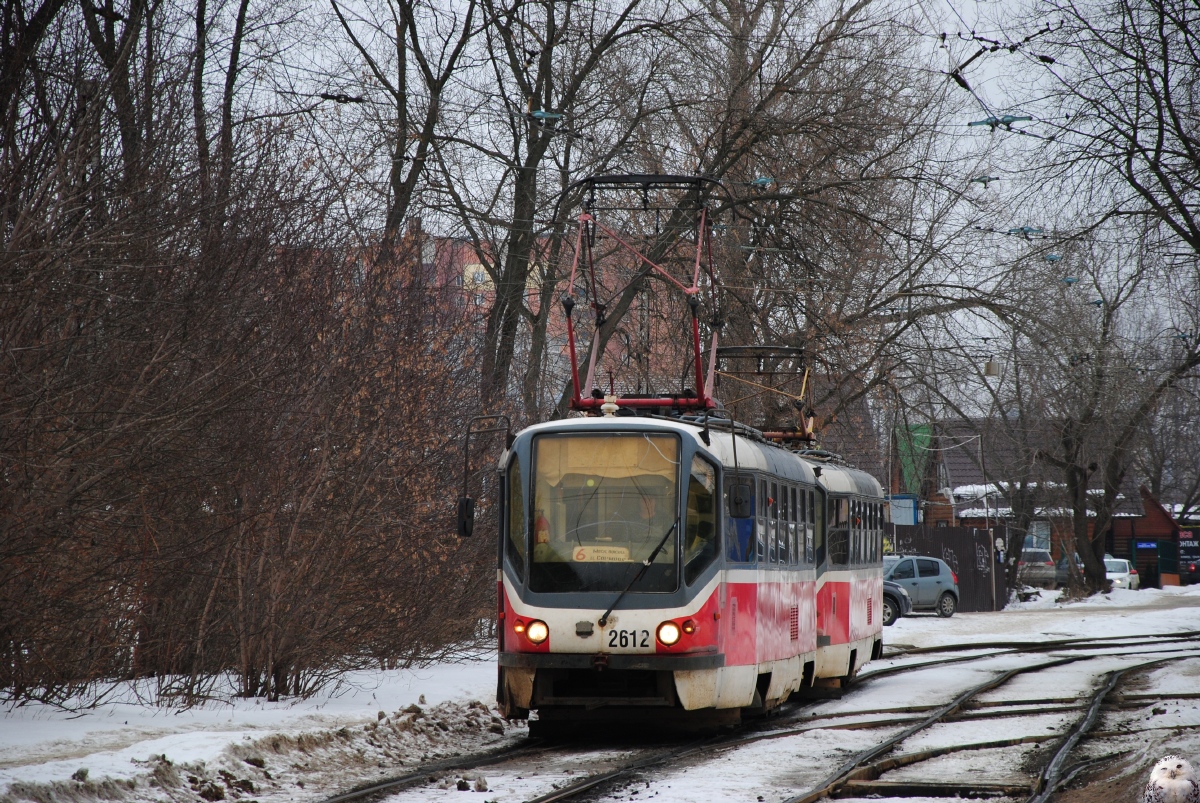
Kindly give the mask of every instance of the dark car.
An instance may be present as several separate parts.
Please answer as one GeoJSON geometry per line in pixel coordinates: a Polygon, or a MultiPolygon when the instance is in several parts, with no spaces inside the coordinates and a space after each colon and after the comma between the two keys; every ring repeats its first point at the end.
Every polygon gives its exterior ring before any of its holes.
{"type": "Polygon", "coordinates": [[[883,599],[882,622],[883,626],[891,626],[898,618],[910,614],[912,610],[911,598],[906,590],[895,582],[884,580],[883,585],[883,599]]]}
{"type": "Polygon", "coordinates": [[[884,556],[884,580],[895,582],[906,590],[912,599],[913,610],[932,610],[942,617],[950,617],[956,612],[959,599],[959,592],[956,575],[945,562],[937,558],[918,556],[884,556]]]}
{"type": "Polygon", "coordinates": [[[1180,535],[1179,548],[1179,572],[1181,585],[1200,583],[1200,541],[1197,537],[1197,532],[1185,531],[1180,535]]]}
{"type": "MultiPolygon", "coordinates": [[[[1055,581],[1057,586],[1065,588],[1069,583],[1069,571],[1068,558],[1064,557],[1059,560],[1055,566],[1055,581]]],[[[1083,565],[1078,555],[1074,555],[1074,561],[1078,574],[1082,577],[1083,569],[1083,565]]]]}

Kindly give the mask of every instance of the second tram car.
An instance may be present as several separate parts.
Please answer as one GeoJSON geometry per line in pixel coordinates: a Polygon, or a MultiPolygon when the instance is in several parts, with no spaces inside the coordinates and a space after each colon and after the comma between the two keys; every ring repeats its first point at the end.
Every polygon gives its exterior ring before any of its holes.
{"type": "Polygon", "coordinates": [[[841,686],[881,650],[883,494],[878,481],[823,454],[798,452],[768,440],[754,430],[717,417],[608,415],[533,425],[518,435],[500,461],[499,704],[506,716],[520,718],[535,710],[543,723],[643,712],[655,721],[735,723],[744,711],[763,711],[808,688],[841,686]]]}

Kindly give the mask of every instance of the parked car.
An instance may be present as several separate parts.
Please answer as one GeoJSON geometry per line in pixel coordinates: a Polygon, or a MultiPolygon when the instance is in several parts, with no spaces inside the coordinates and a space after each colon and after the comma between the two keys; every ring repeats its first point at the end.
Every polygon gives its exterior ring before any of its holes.
{"type": "Polygon", "coordinates": [[[912,609],[911,597],[902,585],[885,579],[883,583],[883,594],[882,625],[891,626],[898,619],[911,613],[912,609]]]}
{"type": "Polygon", "coordinates": [[[1114,588],[1127,588],[1131,590],[1138,590],[1140,586],[1140,579],[1137,571],[1128,560],[1111,558],[1104,559],[1107,579],[1111,581],[1114,588]]]}
{"type": "MultiPolygon", "coordinates": [[[[1068,558],[1064,557],[1058,561],[1055,567],[1055,581],[1058,587],[1062,587],[1069,584],[1069,569],[1068,558]]],[[[1082,562],[1078,555],[1074,555],[1074,561],[1077,572],[1082,576],[1083,570],[1082,562]]]]}
{"type": "Polygon", "coordinates": [[[1018,580],[1027,585],[1040,587],[1051,590],[1057,588],[1056,573],[1056,567],[1049,551],[1042,549],[1024,549],[1018,564],[1018,580]]]}
{"type": "Polygon", "coordinates": [[[1179,571],[1181,585],[1200,583],[1200,542],[1193,531],[1185,531],[1181,536],[1179,543],[1179,571]]]}
{"type": "Polygon", "coordinates": [[[959,600],[957,576],[943,560],[921,556],[886,556],[884,560],[884,580],[893,582],[905,589],[910,597],[913,610],[932,610],[942,617],[950,617],[956,612],[959,600]]]}

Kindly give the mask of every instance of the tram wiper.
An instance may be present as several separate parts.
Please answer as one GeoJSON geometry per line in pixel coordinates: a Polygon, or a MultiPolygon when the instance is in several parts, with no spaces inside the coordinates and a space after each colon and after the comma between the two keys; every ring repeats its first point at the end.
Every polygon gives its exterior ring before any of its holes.
{"type": "Polygon", "coordinates": [[[598,624],[602,627],[606,625],[609,617],[612,612],[627,593],[641,578],[649,568],[665,545],[668,539],[678,526],[678,517],[651,553],[643,562],[642,567],[599,620],[598,624]]]}

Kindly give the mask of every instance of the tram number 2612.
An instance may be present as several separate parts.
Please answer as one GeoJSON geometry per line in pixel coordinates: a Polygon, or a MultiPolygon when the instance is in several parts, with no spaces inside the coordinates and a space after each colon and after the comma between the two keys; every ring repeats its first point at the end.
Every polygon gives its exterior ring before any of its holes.
{"type": "Polygon", "coordinates": [[[625,648],[634,647],[647,647],[651,645],[649,639],[650,635],[648,630],[619,630],[615,629],[609,632],[608,646],[625,648]]]}

